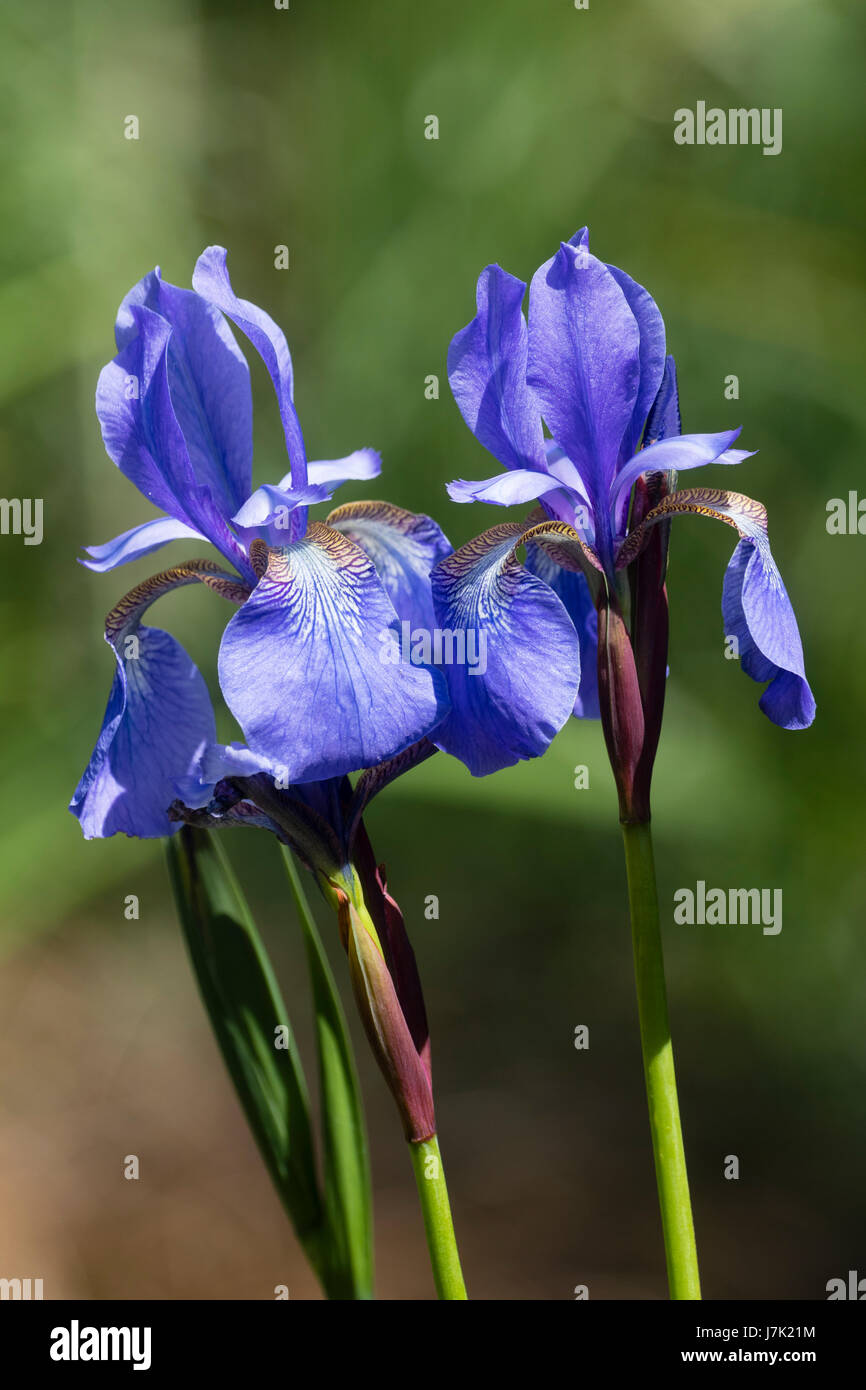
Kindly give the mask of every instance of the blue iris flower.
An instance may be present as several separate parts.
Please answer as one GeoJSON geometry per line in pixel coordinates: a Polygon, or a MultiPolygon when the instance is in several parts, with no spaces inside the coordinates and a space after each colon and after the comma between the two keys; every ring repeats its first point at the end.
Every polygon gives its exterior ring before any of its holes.
{"type": "Polygon", "coordinates": [[[143,278],[122,301],[116,323],[117,354],[100,375],[95,403],[107,452],[116,465],[163,514],[102,545],[88,547],[83,563],[93,571],[106,572],[177,540],[208,540],[221,558],[180,564],[135,587],[110,613],[104,634],[116,657],[116,673],[98,742],[70,805],[87,838],[113,835],[164,836],[178,828],[168,809],[217,748],[214,712],[204,679],[180,644],[165,632],[141,624],[153,601],[179,586],[199,581],[238,606],[221,639],[218,674],[224,699],[244,733],[254,766],[279,769],[285,785],[323,782],[389,760],[434,730],[449,709],[445,677],[428,664],[382,658],[384,632],[397,633],[402,622],[429,628],[433,622],[429,570],[452,549],[433,520],[376,501],[340,506],[321,522],[308,519],[308,506],[329,499],[344,480],[374,478],[381,468],[378,453],[364,448],[338,460],[308,462],[293,396],[292,364],[285,336],[268,315],[232,292],[223,248],[209,247],[196,262],[192,292],[167,283],[157,270],[143,278]],[[291,467],[275,485],[252,489],[252,407],[249,369],[228,321],[245,336],[266,363],[277,397],[291,467]]]}
{"type": "Polygon", "coordinates": [[[768,682],[759,706],[774,723],[786,729],[805,729],[814,717],[815,703],[806,678],[800,636],[791,604],[770,550],[765,508],[745,495],[712,487],[676,490],[676,474],[707,465],[735,466],[751,455],[732,446],[740,430],[706,434],[681,434],[675,365],[666,350],[664,322],[650,294],[621,270],[592,256],[585,228],[536,271],[531,283],[528,324],[522,307],[527,285],[492,264],[477,281],[477,315],[451,342],[448,357],[449,380],[457,403],[474,436],[507,470],[480,482],[455,481],[448,490],[453,500],[506,506],[537,501],[530,523],[498,525],[439,562],[432,576],[437,619],[443,627],[475,626],[487,633],[488,667],[485,679],[451,681],[452,711],[436,734],[437,741],[480,775],[542,752],[569,715],[599,717],[598,619],[603,607],[624,602],[624,576],[676,514],[716,517],[740,535],[724,579],[722,606],[725,634],[736,637],[742,669],[757,682],[768,682]],[[526,564],[518,563],[519,544],[526,545],[526,564]]]}

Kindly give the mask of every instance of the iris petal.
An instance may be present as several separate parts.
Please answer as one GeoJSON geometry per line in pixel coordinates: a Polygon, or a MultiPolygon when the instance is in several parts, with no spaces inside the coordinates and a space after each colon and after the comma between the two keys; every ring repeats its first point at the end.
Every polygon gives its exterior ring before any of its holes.
{"type": "Polygon", "coordinates": [[[681,422],[675,359],[672,355],[668,355],[665,360],[663,376],[658,392],[649,412],[644,432],[644,447],[652,444],[661,439],[681,434],[681,422]]]}
{"type": "Polygon", "coordinates": [[[169,820],[168,809],[174,799],[178,780],[192,775],[205,748],[216,740],[214,713],[205,683],[194,663],[178,642],[162,630],[141,626],[141,617],[151,603],[170,590],[196,581],[208,583],[236,601],[242,600],[242,588],[210,561],[196,561],[156,576],[135,588],[107,618],[105,637],[115,655],[117,668],[99,737],[93,753],[70,804],[86,838],[107,837],[119,832],[145,839],[170,835],[178,826],[169,820]]]}
{"type": "Polygon", "coordinates": [[[640,528],[629,536],[617,556],[617,568],[624,567],[638,554],[650,528],[674,516],[692,514],[714,517],[737,530],[740,539],[725,576],[722,607],[726,635],[737,637],[742,669],[755,680],[770,682],[758,705],[774,723],[789,729],[807,728],[814,718],[815,702],[805,675],[802,645],[794,611],[769,546],[766,511],[762,504],[739,493],[714,489],[684,489],[670,494],[648,514],[640,528]]]}
{"type": "Polygon", "coordinates": [[[559,480],[539,471],[520,468],[480,481],[457,480],[447,485],[447,491],[452,500],[461,503],[479,501],[502,506],[513,506],[537,499],[557,490],[561,485],[559,480]]]}
{"type": "Polygon", "coordinates": [[[585,576],[581,573],[562,568],[540,547],[530,542],[526,547],[526,568],[545,582],[561,600],[575,628],[580,648],[580,683],[573,711],[576,717],[596,719],[600,717],[597,668],[597,651],[598,623],[596,610],[585,576]]]}
{"type": "Polygon", "coordinates": [[[734,465],[753,455],[754,451],[733,450],[729,447],[740,434],[740,427],[733,430],[710,434],[692,434],[678,435],[659,440],[643,449],[620,470],[613,482],[611,492],[611,504],[615,505],[617,499],[629,491],[638,477],[647,472],[682,472],[712,464],[734,465]]]}
{"type": "Polygon", "coordinates": [[[134,306],[143,306],[161,316],[172,330],[167,342],[167,370],[172,407],[185,442],[196,482],[208,486],[223,515],[229,517],[251,490],[252,468],[252,402],[248,364],[222,314],[197,294],[164,281],[158,269],[142,279],[125,298],[118,313],[116,328],[117,347],[122,350],[137,335],[134,306]]]}
{"type": "Polygon", "coordinates": [[[107,837],[119,832],[143,838],[164,837],[177,828],[169,820],[167,810],[175,794],[175,779],[188,773],[205,744],[216,737],[214,716],[207,688],[197,668],[178,642],[164,631],[147,627],[137,628],[138,658],[129,661],[116,648],[117,670],[96,749],[70,804],[86,838],[107,837]]]}
{"type": "Polygon", "coordinates": [[[640,379],[632,415],[621,444],[621,457],[628,460],[637,451],[646,420],[661,385],[665,367],[665,327],[660,311],[648,291],[617,267],[608,264],[607,269],[620,287],[635,318],[640,335],[639,352],[640,379]]]}
{"type": "MultiPolygon", "coordinates": [[[[265,484],[255,490],[232,519],[236,525],[244,529],[272,527],[276,530],[286,529],[282,519],[301,506],[306,506],[330,499],[333,493],[333,484],[308,484],[298,489],[286,490],[281,486],[274,486],[265,484]]],[[[274,543],[279,544],[281,539],[275,536],[274,543]]]]}
{"type": "MultiPolygon", "coordinates": [[[[308,481],[312,484],[329,484],[335,489],[347,481],[372,479],[380,474],[382,466],[380,452],[371,448],[362,448],[342,458],[331,460],[309,461],[308,466],[308,481]]],[[[280,487],[286,487],[292,478],[290,474],[280,482],[280,487]]]]}
{"type": "Polygon", "coordinates": [[[562,243],[557,254],[534,274],[530,291],[528,379],[540,403],[542,415],[554,439],[579,470],[594,511],[599,546],[604,553],[607,546],[609,492],[624,437],[632,419],[640,380],[640,330],[623,290],[607,267],[589,252],[585,231],[571,243],[562,243]]]}
{"type": "Polygon", "coordinates": [[[580,657],[574,627],[562,602],[549,586],[519,563],[514,552],[526,527],[508,524],[492,528],[441,562],[433,572],[433,595],[438,624],[459,656],[461,646],[453,639],[462,636],[466,660],[445,665],[453,711],[432,737],[440,747],[462,760],[474,775],[483,775],[542,753],[573,711],[580,679],[580,657]]]}
{"type": "Polygon", "coordinates": [[[84,547],[88,558],[79,561],[84,567],[96,572],[106,572],[142,557],[175,539],[206,539],[201,533],[182,522],[169,517],[160,517],[140,525],[101,545],[84,547]]]}
{"type": "Polygon", "coordinates": [[[448,351],[448,379],[460,411],[476,438],[508,469],[544,469],[543,433],[538,406],[526,384],[527,328],[522,307],[526,284],[503,271],[497,264],[484,269],[477,283],[477,316],[453,338],[448,351]]]}
{"type": "Polygon", "coordinates": [[[369,501],[347,504],[333,511],[327,518],[327,525],[347,536],[369,556],[400,620],[429,631],[435,626],[430,575],[436,563],[452,552],[452,547],[436,522],[426,515],[413,513],[384,502],[369,501]]]}
{"type": "Polygon", "coordinates": [[[172,402],[168,365],[172,328],[167,319],[142,304],[129,303],[128,310],[132,323],[119,335],[125,344],[117,355],[100,373],[95,400],[106,450],[119,469],[160,509],[208,538],[243,574],[249,573],[245,555],[230,530],[222,496],[213,493],[208,482],[197,478],[172,402]]]}
{"type": "Polygon", "coordinates": [[[741,668],[756,682],[770,681],[759,702],[759,707],[772,722],[785,729],[804,729],[813,722],[816,705],[805,674],[802,645],[794,611],[780,574],[767,546],[745,538],[738,543],[726,572],[723,589],[722,609],[726,636],[737,636],[741,668]]]}
{"type": "Polygon", "coordinates": [[[303,486],[307,480],[307,466],[302,433],[293,401],[293,375],[291,357],[284,333],[269,315],[250,302],[237,297],[232,288],[226,265],[227,254],[224,248],[213,245],[204,251],[198,259],[193,276],[193,286],[197,293],[224,313],[247,337],[261,357],[271,377],[276,393],[290,461],[292,482],[295,487],[303,486]]]}
{"type": "Polygon", "coordinates": [[[370,766],[401,751],[438,724],[448,709],[445,682],[438,672],[400,660],[396,614],[367,554],[335,529],[313,522],[305,538],[269,553],[267,570],[252,595],[228,625],[220,648],[219,677],[227,703],[244,731],[249,747],[283,767],[288,782],[314,781],[370,766]]]}

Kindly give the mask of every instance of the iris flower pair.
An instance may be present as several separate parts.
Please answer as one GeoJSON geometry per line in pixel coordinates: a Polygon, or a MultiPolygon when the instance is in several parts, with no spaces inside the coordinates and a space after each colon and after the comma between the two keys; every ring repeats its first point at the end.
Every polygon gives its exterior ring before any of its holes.
{"type": "MultiPolygon", "coordinates": [[[[310,867],[338,915],[362,1018],[417,1157],[439,1159],[435,1137],[426,1018],[412,948],[363,828],[363,810],[380,787],[441,748],[481,776],[542,753],[571,716],[601,719],[618,791],[626,853],[642,1041],[672,1295],[701,1296],[668,1025],[649,820],[652,767],[660,734],[667,672],[668,618],[665,581],[671,520],[686,513],[716,518],[739,534],[723,583],[722,616],[746,674],[765,686],[759,706],[782,729],[805,729],[815,716],[796,619],[769,545],[764,506],[737,492],[712,486],[679,489],[677,475],[706,466],[736,467],[751,455],[734,446],[740,431],[682,434],[674,359],[667,352],[664,322],[650,294],[624,272],[595,258],[583,229],[535,272],[524,317],[525,283],[491,264],[477,280],[477,314],[450,344],[447,374],[470,431],[505,470],[480,482],[452,482],[452,500],[534,508],[524,520],[494,526],[455,552],[432,519],[377,502],[349,503],[316,522],[307,513],[347,480],[375,478],[380,456],[366,448],[337,460],[308,462],[293,397],[292,363],[284,335],[266,313],[233,294],[223,249],[211,247],[198,259],[191,292],[169,284],[155,270],[128,293],[116,319],[117,354],[98,379],[97,409],[109,457],[163,514],[86,553],[89,569],[106,572],[177,540],[208,540],[220,559],[187,561],[138,585],[110,612],[104,633],[116,659],[116,673],[99,739],[71,804],[86,836],[169,836],[183,823],[209,829],[246,824],[271,830],[310,867]],[[219,646],[220,689],[247,742],[220,744],[209,693],[193,661],[171,635],[141,623],[156,598],[198,581],[236,607],[219,646]],[[250,371],[229,324],[245,335],[264,363],[275,388],[290,467],[278,483],[253,489],[250,371]],[[408,658],[400,634],[405,626],[486,651],[485,664],[408,658]]],[[[418,1177],[438,1287],[443,1297],[465,1297],[444,1187],[430,1196],[418,1177]]]]}
{"type": "Polygon", "coordinates": [[[541,753],[570,714],[598,716],[598,593],[616,591],[621,572],[641,555],[655,526],[689,513],[718,518],[740,534],[722,589],[725,633],[736,637],[742,666],[756,681],[768,681],[760,706],[782,728],[806,728],[814,714],[796,621],[768,542],[765,508],[739,493],[709,487],[670,491],[635,524],[634,484],[712,464],[733,466],[751,455],[731,447],[739,431],[681,435],[674,363],[666,354],[663,319],[649,294],[623,272],[594,258],[583,230],[533,277],[528,328],[522,309],[526,285],[493,265],[479,277],[476,317],[452,342],[448,357],[451,390],[474,435],[508,470],[479,483],[453,482],[452,499],[506,505],[541,502],[534,525],[495,527],[455,554],[433,520],[378,503],[349,504],[311,523],[307,507],[330,498],[343,481],[376,477],[380,457],[366,448],[338,460],[308,462],[294,402],[291,358],[284,336],[268,314],[233,294],[221,248],[208,248],[197,263],[191,292],[169,284],[155,271],[129,291],[117,316],[118,355],[101,373],[96,402],[107,451],[119,468],[165,514],[88,551],[87,567],[107,571],[178,539],[207,539],[226,563],[192,562],[141,584],[114,609],[105,628],[118,668],[99,742],[71,804],[86,834],[165,835],[177,786],[218,748],[210,697],[194,664],[173,637],[140,624],[150,603],[173,588],[200,581],[240,606],[221,640],[220,687],[254,754],[283,771],[287,783],[308,783],[379,764],[429,734],[479,775],[541,753]],[[281,482],[252,489],[252,415],[249,369],[226,320],[238,326],[261,356],[275,386],[291,468],[281,482]],[[487,635],[488,671],[401,662],[382,661],[382,633],[405,620],[426,630],[474,629],[487,635]],[[538,651],[545,652],[545,681],[533,670],[538,651]],[[515,557],[520,543],[528,547],[525,567],[515,557]]]}

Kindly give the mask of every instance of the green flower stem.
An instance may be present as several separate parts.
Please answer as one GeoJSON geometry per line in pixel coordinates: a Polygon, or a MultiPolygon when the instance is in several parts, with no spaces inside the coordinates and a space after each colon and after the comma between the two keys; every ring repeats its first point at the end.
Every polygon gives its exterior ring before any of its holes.
{"type": "Polygon", "coordinates": [[[325,1183],[325,1204],[329,1235],[328,1248],[337,1276],[344,1285],[334,1297],[371,1300],[374,1276],[372,1194],[368,1146],[360,1089],[351,1043],[336,984],[291,850],[283,846],[283,859],[302,931],[311,979],[322,1098],[321,1117],[325,1183]]]}
{"type": "MultiPolygon", "coordinates": [[[[430,1139],[418,1143],[410,1142],[409,1147],[417,1185],[436,1291],[441,1300],[467,1300],[438,1139],[435,1133],[430,1139]]],[[[320,886],[326,899],[336,911],[339,905],[335,887],[348,896],[362,924],[380,953],[384,954],[375,926],[364,899],[360,877],[354,870],[348,868],[331,881],[320,874],[320,886]]]]}
{"type": "Polygon", "coordinates": [[[430,1140],[409,1145],[420,1200],[436,1290],[440,1300],[466,1301],[467,1295],[463,1278],[438,1140],[435,1134],[430,1140]]]}
{"type": "Polygon", "coordinates": [[[650,823],[622,824],[627,873],[640,1030],[649,1114],[671,1298],[678,1300],[699,1300],[701,1296],[693,1222],[680,1118],[667,1004],[658,902],[650,823]]]}

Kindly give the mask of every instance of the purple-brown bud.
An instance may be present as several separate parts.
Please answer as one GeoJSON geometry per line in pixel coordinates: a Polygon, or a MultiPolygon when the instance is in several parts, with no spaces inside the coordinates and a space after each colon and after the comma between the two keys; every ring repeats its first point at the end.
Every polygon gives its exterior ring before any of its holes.
{"type": "Polygon", "coordinates": [[[429,1045],[426,1040],[421,1051],[416,1044],[399,999],[392,974],[373,920],[363,901],[353,900],[342,887],[331,880],[327,886],[336,901],[341,938],[348,957],[352,987],[363,1025],[376,1059],[398,1106],[407,1140],[414,1143],[426,1141],[435,1135],[436,1129],[429,1065],[429,1045]]]}

